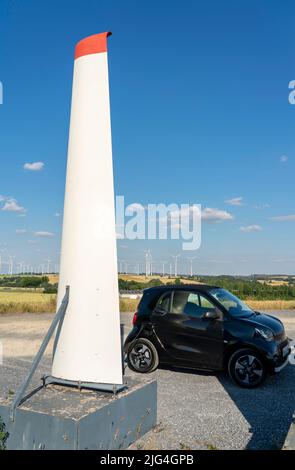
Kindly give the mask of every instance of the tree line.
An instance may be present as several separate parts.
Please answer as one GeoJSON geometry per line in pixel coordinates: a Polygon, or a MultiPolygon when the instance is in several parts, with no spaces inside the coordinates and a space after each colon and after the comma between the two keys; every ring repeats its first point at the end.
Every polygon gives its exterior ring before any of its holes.
{"type": "MultiPolygon", "coordinates": [[[[272,285],[260,282],[253,278],[247,280],[230,276],[218,276],[214,277],[204,276],[205,277],[189,278],[192,280],[196,280],[201,283],[224,288],[230,291],[234,294],[242,299],[273,300],[295,300],[295,283],[289,283],[278,285],[272,285]]],[[[152,279],[147,283],[130,280],[131,281],[119,279],[119,290],[142,290],[149,287],[160,286],[165,284],[158,278],[152,279]]],[[[178,279],[172,279],[167,285],[182,285],[181,279],[177,278],[178,279]]]]}
{"type": "Polygon", "coordinates": [[[35,289],[39,288],[43,289],[43,293],[57,293],[57,284],[50,284],[48,276],[13,276],[0,276],[0,287],[7,288],[35,288],[35,289]]]}

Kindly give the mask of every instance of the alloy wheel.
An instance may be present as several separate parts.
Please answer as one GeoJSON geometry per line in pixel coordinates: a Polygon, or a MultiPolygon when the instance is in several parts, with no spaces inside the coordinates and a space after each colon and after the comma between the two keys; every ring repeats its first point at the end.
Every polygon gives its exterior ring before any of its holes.
{"type": "Polygon", "coordinates": [[[250,354],[245,355],[238,358],[235,364],[235,372],[237,377],[240,382],[246,385],[254,385],[260,381],[264,371],[264,367],[258,357],[250,354]]]}
{"type": "Polygon", "coordinates": [[[142,343],[139,342],[134,345],[129,354],[129,359],[133,367],[138,370],[148,369],[151,366],[153,359],[152,353],[148,346],[142,343]]]}

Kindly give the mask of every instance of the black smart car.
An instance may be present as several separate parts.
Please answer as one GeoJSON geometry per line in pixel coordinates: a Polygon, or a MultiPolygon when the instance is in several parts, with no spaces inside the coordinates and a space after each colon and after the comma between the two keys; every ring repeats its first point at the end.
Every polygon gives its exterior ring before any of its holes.
{"type": "Polygon", "coordinates": [[[137,372],[146,373],[155,370],[160,363],[189,368],[212,370],[220,370],[227,369],[231,378],[242,387],[252,388],[261,384],[268,373],[272,374],[281,370],[287,365],[290,348],[282,322],[274,317],[254,311],[232,294],[223,288],[203,285],[182,285],[180,286],[164,286],[146,289],[133,319],[133,328],[125,341],[124,348],[129,368],[137,372]]]}

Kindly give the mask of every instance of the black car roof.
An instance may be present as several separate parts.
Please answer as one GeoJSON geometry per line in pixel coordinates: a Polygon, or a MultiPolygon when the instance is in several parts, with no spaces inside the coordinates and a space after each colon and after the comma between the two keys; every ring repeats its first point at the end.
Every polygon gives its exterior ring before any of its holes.
{"type": "Polygon", "coordinates": [[[159,291],[180,290],[195,290],[201,292],[206,292],[211,290],[220,288],[221,287],[211,285],[197,284],[184,284],[178,285],[165,285],[152,287],[144,289],[144,293],[146,292],[159,291]]]}

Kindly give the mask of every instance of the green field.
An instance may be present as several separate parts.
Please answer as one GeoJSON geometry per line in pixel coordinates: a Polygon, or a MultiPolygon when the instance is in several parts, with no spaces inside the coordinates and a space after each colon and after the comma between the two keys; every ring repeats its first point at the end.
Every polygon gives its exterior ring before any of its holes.
{"type": "MultiPolygon", "coordinates": [[[[0,313],[24,313],[28,312],[37,313],[53,313],[56,309],[56,294],[46,294],[39,292],[25,290],[23,291],[17,290],[3,291],[0,291],[0,313]]],[[[272,300],[266,301],[248,300],[247,303],[253,308],[259,310],[280,310],[295,309],[295,301],[272,300]]],[[[120,312],[129,311],[134,312],[139,302],[139,299],[120,299],[120,312]]]]}
{"type": "MultiPolygon", "coordinates": [[[[221,276],[215,277],[181,278],[177,279],[168,277],[154,276],[150,277],[131,275],[121,275],[119,277],[119,289],[126,290],[141,289],[155,285],[172,284],[205,283],[222,286],[226,288],[244,300],[253,308],[257,310],[278,310],[295,309],[295,283],[293,278],[289,277],[282,279],[277,276],[273,278],[267,277],[260,279],[253,277],[247,277],[221,276]]],[[[52,312],[56,312],[56,296],[58,277],[55,275],[50,277],[32,276],[9,276],[0,276],[0,313],[21,313],[30,312],[35,313],[52,312]]],[[[120,310],[133,312],[136,310],[139,300],[135,299],[120,298],[120,310]]]]}
{"type": "MultiPolygon", "coordinates": [[[[22,291],[18,290],[14,290],[6,291],[0,290],[0,314],[11,313],[54,313],[56,310],[56,294],[47,294],[26,290],[22,291]]],[[[138,304],[139,300],[127,299],[120,299],[120,311],[135,311],[138,304]]]]}
{"type": "Polygon", "coordinates": [[[8,313],[41,312],[39,313],[48,312],[54,312],[56,308],[56,294],[46,294],[36,291],[23,290],[17,289],[19,290],[0,291],[0,313],[8,313]]]}

